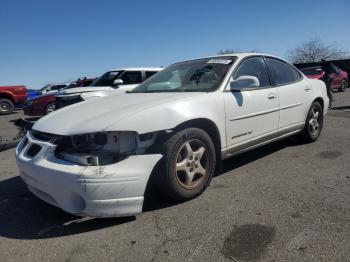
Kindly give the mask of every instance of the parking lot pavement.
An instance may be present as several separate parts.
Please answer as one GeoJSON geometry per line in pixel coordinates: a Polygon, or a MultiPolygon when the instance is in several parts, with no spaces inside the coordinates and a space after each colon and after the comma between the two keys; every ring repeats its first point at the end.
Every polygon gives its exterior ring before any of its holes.
{"type": "Polygon", "coordinates": [[[0,115],[0,137],[3,137],[12,138],[17,135],[17,128],[14,126],[13,121],[24,116],[23,111],[21,110],[17,110],[12,113],[13,114],[7,115],[0,115]]]}
{"type": "Polygon", "coordinates": [[[224,161],[224,172],[214,178],[211,185],[204,194],[194,200],[183,203],[175,203],[155,193],[150,195],[145,206],[145,212],[135,217],[129,218],[99,219],[81,219],[66,213],[41,201],[28,192],[18,175],[18,170],[15,164],[14,149],[0,152],[0,247],[1,261],[350,261],[350,130],[350,91],[336,94],[336,108],[330,111],[325,119],[323,132],[317,143],[301,144],[292,139],[281,141],[224,161]]]}

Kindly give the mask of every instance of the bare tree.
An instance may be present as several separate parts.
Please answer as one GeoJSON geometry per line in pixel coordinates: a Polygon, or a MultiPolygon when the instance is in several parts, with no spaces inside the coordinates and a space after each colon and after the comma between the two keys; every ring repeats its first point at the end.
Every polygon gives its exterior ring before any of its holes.
{"type": "Polygon", "coordinates": [[[314,38],[305,42],[293,49],[288,52],[288,59],[293,63],[319,62],[322,59],[328,60],[343,59],[349,57],[349,53],[344,50],[339,49],[336,44],[330,45],[326,44],[318,38],[314,38]]]}

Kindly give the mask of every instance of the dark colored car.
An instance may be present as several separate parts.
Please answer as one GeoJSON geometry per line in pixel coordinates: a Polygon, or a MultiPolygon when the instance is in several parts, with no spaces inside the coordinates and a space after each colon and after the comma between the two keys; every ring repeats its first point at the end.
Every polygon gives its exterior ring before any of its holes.
{"type": "MultiPolygon", "coordinates": [[[[334,73],[331,74],[331,75],[333,79],[331,86],[333,91],[339,91],[344,92],[348,86],[348,76],[347,72],[344,71],[339,68],[332,63],[331,63],[334,73]]],[[[301,69],[301,70],[307,77],[322,80],[323,77],[325,73],[322,69],[321,66],[316,66],[312,67],[309,67],[301,69]]]]}
{"type": "MultiPolygon", "coordinates": [[[[24,112],[26,115],[33,116],[41,116],[50,113],[55,110],[55,99],[56,101],[55,93],[49,93],[51,94],[44,95],[28,100],[25,104],[24,108],[24,112]]],[[[89,86],[96,78],[85,78],[83,79],[79,79],[65,86],[62,90],[79,87],[89,86]]]]}
{"type": "Polygon", "coordinates": [[[20,106],[26,101],[27,97],[27,88],[24,86],[0,86],[0,115],[10,114],[14,111],[15,107],[19,107],[20,106]]]}

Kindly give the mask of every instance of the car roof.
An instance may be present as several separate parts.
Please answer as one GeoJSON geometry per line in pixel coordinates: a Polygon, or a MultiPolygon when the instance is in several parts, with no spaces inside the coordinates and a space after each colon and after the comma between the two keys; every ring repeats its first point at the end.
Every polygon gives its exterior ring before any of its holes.
{"type": "MultiPolygon", "coordinates": [[[[232,53],[219,55],[215,55],[203,57],[195,58],[196,59],[184,60],[187,61],[191,61],[201,59],[207,59],[209,58],[213,59],[218,58],[233,57],[237,57],[239,61],[240,60],[246,57],[253,56],[264,56],[271,57],[283,60],[283,61],[287,61],[286,60],[277,56],[265,53],[246,52],[245,52],[241,52],[243,53],[232,53]]],[[[182,62],[184,61],[179,61],[182,62]]]]}
{"type": "Polygon", "coordinates": [[[109,70],[112,71],[159,71],[165,68],[159,67],[126,67],[124,68],[120,68],[109,70]]]}

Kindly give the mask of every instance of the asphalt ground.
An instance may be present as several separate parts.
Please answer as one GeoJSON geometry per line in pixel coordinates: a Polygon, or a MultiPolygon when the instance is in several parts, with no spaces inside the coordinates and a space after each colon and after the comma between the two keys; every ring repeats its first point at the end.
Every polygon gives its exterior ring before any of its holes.
{"type": "MultiPolygon", "coordinates": [[[[143,213],[135,217],[127,218],[97,219],[75,217],[45,203],[31,194],[18,176],[13,149],[0,152],[0,261],[328,261],[350,261],[350,89],[345,92],[335,94],[336,99],[335,108],[328,113],[325,119],[323,132],[319,140],[311,144],[302,144],[294,139],[287,139],[224,161],[222,173],[213,179],[211,185],[199,198],[183,203],[176,203],[154,192],[147,197],[143,213]]],[[[19,116],[20,112],[7,117],[0,116],[0,132],[17,132],[8,121],[19,116]]]]}

